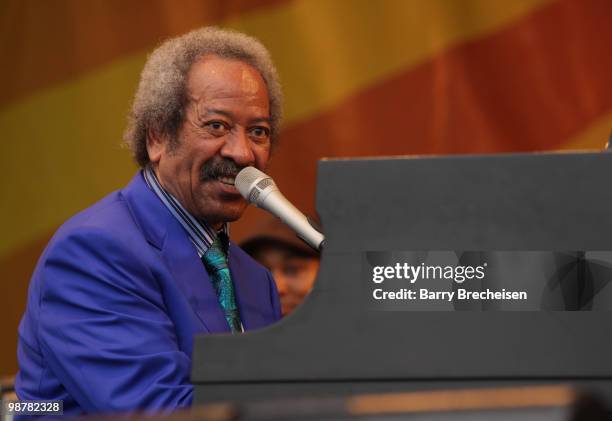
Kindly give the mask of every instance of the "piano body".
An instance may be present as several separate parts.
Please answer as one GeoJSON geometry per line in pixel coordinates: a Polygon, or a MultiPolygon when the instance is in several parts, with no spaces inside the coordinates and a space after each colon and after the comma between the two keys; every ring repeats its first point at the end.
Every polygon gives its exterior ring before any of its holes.
{"type": "MultiPolygon", "coordinates": [[[[608,184],[612,177],[612,153],[556,153],[434,157],[321,160],[318,170],[317,208],[327,238],[315,287],[299,309],[275,325],[241,335],[214,335],[197,337],[194,343],[192,378],[195,388],[195,403],[349,396],[366,393],[374,393],[560,385],[587,388],[605,396],[612,397],[612,290],[607,263],[612,261],[612,195],[608,184]],[[530,301],[465,305],[458,301],[380,303],[372,298],[371,268],[378,264],[391,266],[407,259],[415,263],[448,258],[448,252],[463,264],[488,262],[493,282],[474,286],[513,286],[513,279],[531,291],[530,301]]],[[[413,286],[426,287],[428,279],[419,279],[413,286]]],[[[451,281],[446,286],[454,290],[471,282],[460,285],[451,281]]]]}

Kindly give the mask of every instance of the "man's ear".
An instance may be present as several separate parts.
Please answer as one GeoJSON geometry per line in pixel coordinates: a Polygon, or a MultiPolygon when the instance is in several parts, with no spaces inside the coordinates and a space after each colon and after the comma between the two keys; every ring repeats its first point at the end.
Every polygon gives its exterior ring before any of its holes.
{"type": "Polygon", "coordinates": [[[157,164],[161,158],[162,155],[165,150],[167,143],[164,135],[163,135],[157,130],[149,128],[147,131],[147,143],[146,141],[147,150],[150,162],[154,164],[157,164]]]}

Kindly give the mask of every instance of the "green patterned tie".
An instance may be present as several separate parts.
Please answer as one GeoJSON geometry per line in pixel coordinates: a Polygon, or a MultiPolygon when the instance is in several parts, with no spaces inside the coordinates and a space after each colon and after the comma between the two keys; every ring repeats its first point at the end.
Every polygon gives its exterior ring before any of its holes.
{"type": "Polygon", "coordinates": [[[232,333],[242,332],[241,323],[238,310],[236,303],[234,289],[229,269],[226,251],[228,244],[227,236],[221,232],[208,250],[201,258],[210,276],[220,304],[223,310],[225,317],[232,333]]]}

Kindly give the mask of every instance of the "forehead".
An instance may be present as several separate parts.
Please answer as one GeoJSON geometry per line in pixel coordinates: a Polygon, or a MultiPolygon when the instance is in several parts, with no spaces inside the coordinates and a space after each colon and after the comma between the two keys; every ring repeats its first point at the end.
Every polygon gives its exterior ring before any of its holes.
{"type": "Polygon", "coordinates": [[[237,99],[248,102],[268,106],[268,96],[266,84],[258,70],[247,63],[236,59],[228,59],[213,55],[206,55],[197,60],[192,66],[188,74],[187,87],[189,93],[200,100],[229,99],[237,99]]]}

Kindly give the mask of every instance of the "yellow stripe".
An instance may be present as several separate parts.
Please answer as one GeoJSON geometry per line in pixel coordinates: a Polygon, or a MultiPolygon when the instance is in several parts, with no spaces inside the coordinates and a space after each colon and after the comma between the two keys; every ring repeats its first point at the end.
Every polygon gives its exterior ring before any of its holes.
{"type": "Polygon", "coordinates": [[[496,30],[549,2],[548,0],[522,0],[502,1],[480,0],[385,0],[378,2],[367,0],[330,1],[326,0],[307,0],[294,3],[251,18],[229,22],[228,26],[256,36],[270,49],[284,83],[286,98],[286,123],[306,118],[331,107],[343,99],[375,82],[423,61],[451,46],[496,30]]]}
{"type": "MultiPolygon", "coordinates": [[[[247,32],[261,39],[271,50],[284,83],[286,98],[286,124],[291,124],[325,110],[373,83],[420,62],[451,46],[498,29],[541,6],[548,0],[514,0],[510,2],[483,0],[402,0],[373,3],[368,0],[333,1],[323,0],[303,0],[253,13],[225,22],[226,26],[247,32]]],[[[0,192],[5,199],[0,207],[3,237],[0,247],[0,257],[56,226],[72,214],[124,184],[134,172],[128,153],[118,148],[127,112],[146,53],[119,60],[73,81],[56,86],[12,104],[0,112],[0,127],[4,137],[0,162],[5,172],[0,192]]]]}
{"type": "Polygon", "coordinates": [[[135,88],[142,58],[117,63],[81,79],[46,91],[14,106],[0,114],[0,125],[3,138],[0,166],[5,172],[0,188],[2,203],[0,210],[3,238],[0,244],[0,256],[25,244],[56,226],[80,209],[96,201],[112,190],[121,187],[135,171],[129,153],[120,147],[130,96],[135,88]]]}
{"type": "Polygon", "coordinates": [[[600,150],[604,149],[607,142],[612,131],[612,111],[611,111],[600,118],[578,134],[570,139],[559,148],[561,150],[600,150]]]}

